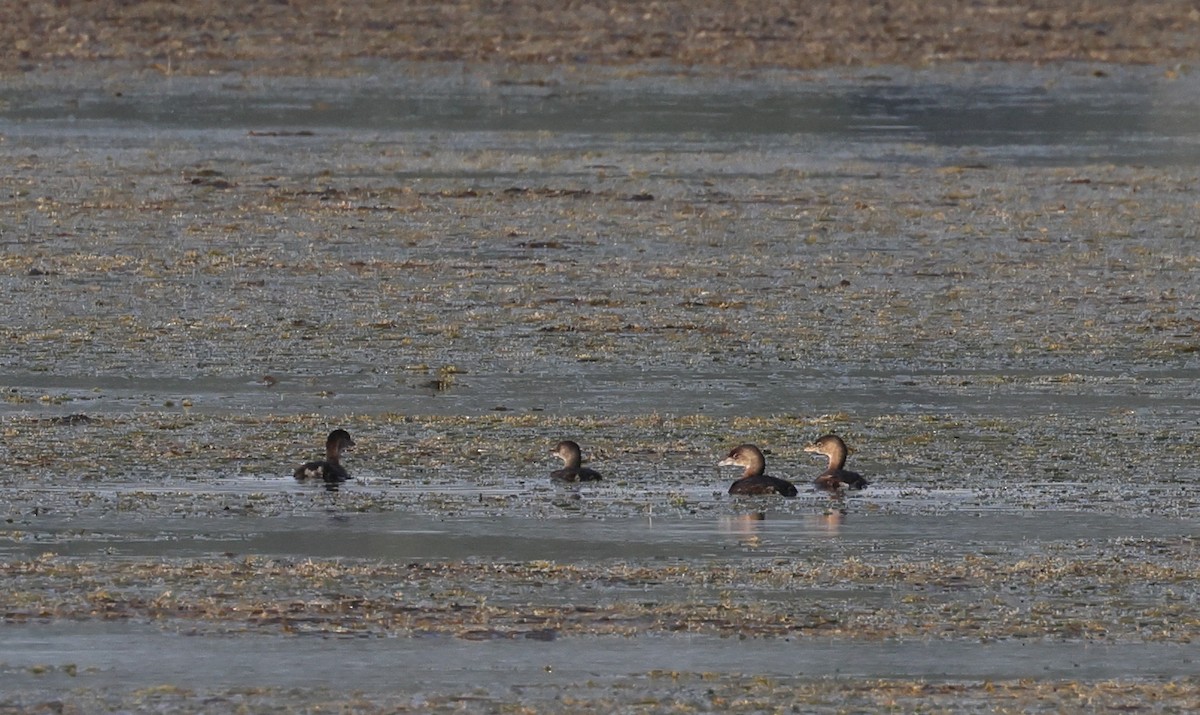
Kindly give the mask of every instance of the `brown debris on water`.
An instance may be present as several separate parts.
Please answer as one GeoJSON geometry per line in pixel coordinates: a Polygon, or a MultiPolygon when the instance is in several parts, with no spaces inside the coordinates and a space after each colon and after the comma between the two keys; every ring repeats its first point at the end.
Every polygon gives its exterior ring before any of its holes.
{"type": "Polygon", "coordinates": [[[764,560],[716,565],[569,564],[541,561],[506,563],[441,562],[400,564],[259,558],[102,562],[52,557],[0,564],[10,596],[2,619],[12,622],[46,619],[146,619],[174,629],[221,632],[353,633],[378,636],[438,633],[459,638],[543,638],[566,636],[640,637],[681,632],[745,638],[834,638],[850,640],[935,639],[981,641],[1023,639],[1117,643],[1190,643],[1200,637],[1200,620],[1180,594],[1200,576],[1195,562],[1181,562],[1174,554],[1194,552],[1192,543],[1113,544],[1108,554],[1073,556],[1073,546],[1046,560],[991,557],[917,560],[897,557],[872,563],[854,559],[817,565],[764,560]],[[883,589],[894,594],[887,603],[865,602],[848,595],[883,589]],[[641,591],[653,586],[652,600],[622,598],[624,590],[641,591]],[[848,594],[843,601],[828,601],[830,590],[848,594]],[[545,594],[542,601],[529,600],[530,589],[545,594]],[[1064,597],[1072,603],[1070,610],[1057,605],[1064,597]]]}
{"type": "MultiPolygon", "coordinates": [[[[988,0],[984,2],[923,2],[908,0],[881,5],[867,0],[799,4],[782,0],[674,0],[647,5],[632,3],[570,6],[544,1],[497,6],[475,3],[409,2],[307,3],[302,11],[288,11],[269,1],[228,4],[209,0],[176,6],[98,2],[66,5],[40,0],[10,6],[0,30],[0,68],[9,71],[68,60],[131,60],[167,74],[200,73],[235,62],[255,62],[261,72],[346,72],[362,57],[396,60],[538,64],[629,64],[656,62],[744,69],[767,66],[798,68],[974,62],[1037,62],[1162,63],[1194,60],[1194,39],[1200,23],[1190,2],[1164,0],[1136,3],[1068,1],[1046,8],[988,0]]],[[[550,87],[551,81],[504,81],[508,84],[550,87]]]]}

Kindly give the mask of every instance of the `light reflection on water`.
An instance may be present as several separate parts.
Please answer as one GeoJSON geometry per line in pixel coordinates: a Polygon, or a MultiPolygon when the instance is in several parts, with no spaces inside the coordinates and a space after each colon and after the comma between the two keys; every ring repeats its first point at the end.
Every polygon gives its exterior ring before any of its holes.
{"type": "MultiPolygon", "coordinates": [[[[1169,80],[1149,69],[1132,69],[1097,78],[1087,70],[1014,73],[985,65],[960,75],[931,78],[899,69],[855,76],[820,73],[744,81],[669,73],[607,78],[601,73],[581,83],[569,76],[535,86],[518,82],[479,82],[467,75],[444,75],[416,66],[408,74],[391,67],[355,78],[290,80],[280,77],[268,84],[253,78],[152,78],[118,92],[92,86],[64,86],[59,92],[11,87],[0,94],[0,129],[19,132],[36,123],[74,124],[119,135],[127,131],[309,130],[395,133],[437,131],[459,136],[539,133],[545,143],[596,149],[639,142],[647,149],[687,150],[690,144],[746,151],[781,137],[820,137],[825,144],[856,144],[875,159],[893,145],[926,143],[944,147],[971,147],[991,161],[1069,165],[1083,161],[1150,164],[1193,165],[1200,161],[1200,127],[1192,102],[1199,79],[1186,74],[1169,80]]],[[[912,150],[893,153],[897,161],[912,161],[912,150]]]]}
{"type": "Polygon", "coordinates": [[[191,639],[138,626],[87,624],[64,626],[7,626],[0,630],[0,648],[11,671],[4,673],[9,689],[62,685],[74,688],[118,682],[127,687],[166,682],[193,682],[199,672],[209,687],[260,687],[267,681],[278,687],[333,688],[371,692],[433,692],[467,687],[500,688],[498,696],[512,698],[511,688],[576,688],[589,679],[611,680],[661,669],[666,664],[680,672],[786,677],[911,678],[936,680],[1040,678],[1094,680],[1120,676],[1130,678],[1167,678],[1193,675],[1200,659],[1200,645],[1052,643],[1017,641],[982,643],[927,642],[853,643],[735,639],[699,636],[606,639],[512,640],[469,642],[453,639],[364,639],[252,637],[206,639],[204,648],[186,647],[191,639]],[[72,662],[79,670],[70,677],[53,672],[33,676],[24,667],[72,662]],[[400,674],[404,677],[381,677],[381,673],[400,674]]]}
{"type": "Polygon", "coordinates": [[[1196,533],[1196,519],[1152,519],[1060,511],[1022,513],[963,511],[933,516],[874,512],[852,503],[844,512],[813,502],[801,511],[780,513],[768,501],[736,502],[719,511],[686,517],[648,515],[642,518],[582,516],[561,510],[557,516],[541,518],[466,514],[354,513],[331,508],[329,513],[275,518],[145,518],[117,523],[109,517],[35,518],[7,531],[20,537],[0,544],[0,555],[25,559],[49,552],[65,556],[107,555],[112,558],[192,558],[218,555],[365,559],[404,562],[417,560],[574,561],[672,560],[711,563],[777,557],[800,561],[889,556],[950,558],[997,551],[1042,555],[1047,544],[1080,541],[1184,537],[1196,533]]]}
{"type": "MultiPolygon", "coordinates": [[[[789,364],[765,368],[750,366],[635,369],[618,365],[593,364],[561,373],[472,370],[456,379],[453,389],[442,392],[398,386],[395,376],[362,367],[353,373],[326,378],[337,386],[333,396],[316,395],[310,379],[278,373],[279,382],[269,388],[246,378],[84,377],[0,372],[0,383],[9,386],[43,390],[75,399],[59,412],[84,409],[93,414],[118,413],[182,394],[190,395],[197,411],[233,413],[262,410],[327,411],[344,407],[360,413],[455,415],[494,410],[567,412],[584,403],[591,414],[638,414],[666,407],[676,414],[732,415],[828,412],[831,405],[861,417],[897,413],[960,413],[1006,416],[1061,412],[1104,415],[1116,410],[1194,410],[1200,407],[1192,371],[1173,367],[1158,369],[1139,367],[1116,372],[1084,371],[1088,383],[1075,394],[1050,392],[1037,380],[1058,378],[1063,372],[1003,369],[1006,382],[991,380],[997,373],[987,369],[899,366],[892,370],[828,369],[789,364]]],[[[27,405],[0,403],[0,414],[28,412],[27,405]]],[[[340,363],[338,371],[354,367],[340,363]]]]}

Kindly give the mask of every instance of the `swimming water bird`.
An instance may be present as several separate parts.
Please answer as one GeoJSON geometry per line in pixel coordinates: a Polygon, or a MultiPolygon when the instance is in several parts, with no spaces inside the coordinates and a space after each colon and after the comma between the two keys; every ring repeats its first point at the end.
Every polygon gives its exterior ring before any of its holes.
{"type": "Polygon", "coordinates": [[[568,482],[598,481],[602,479],[601,474],[594,470],[581,466],[582,458],[580,446],[575,442],[570,440],[563,440],[550,453],[557,456],[563,460],[564,468],[553,471],[550,475],[551,479],[568,482]]]}
{"type": "Polygon", "coordinates": [[[796,487],[788,481],[765,474],[765,459],[761,451],[754,444],[743,444],[731,450],[724,460],[718,463],[718,466],[740,466],[744,468],[743,476],[732,484],[729,489],[729,494],[740,495],[757,495],[776,494],[786,497],[794,497],[798,493],[796,487]]]}
{"type": "Polygon", "coordinates": [[[843,486],[849,489],[861,489],[870,484],[860,474],[844,469],[848,453],[848,449],[841,438],[833,434],[827,434],[818,438],[811,444],[805,447],[804,451],[820,454],[828,457],[828,467],[814,482],[817,488],[827,490],[837,490],[843,486]]]}
{"type": "Polygon", "coordinates": [[[356,444],[345,429],[336,429],[329,434],[326,443],[326,455],[324,461],[315,461],[309,462],[296,469],[294,476],[296,480],[321,479],[328,483],[339,483],[347,480],[351,477],[348,472],[340,462],[341,456],[348,448],[356,444]]]}

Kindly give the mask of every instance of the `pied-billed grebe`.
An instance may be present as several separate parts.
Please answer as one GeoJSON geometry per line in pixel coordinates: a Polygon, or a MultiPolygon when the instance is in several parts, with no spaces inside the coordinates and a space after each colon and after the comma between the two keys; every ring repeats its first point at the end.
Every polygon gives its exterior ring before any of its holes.
{"type": "Polygon", "coordinates": [[[564,468],[551,472],[550,477],[555,480],[570,482],[596,481],[602,479],[601,474],[589,468],[581,467],[582,458],[580,446],[575,442],[570,440],[563,440],[550,453],[557,456],[563,460],[564,468]]]}
{"type": "Polygon", "coordinates": [[[729,452],[725,459],[718,463],[718,466],[744,466],[743,476],[731,485],[728,493],[738,495],[753,495],[776,494],[786,497],[793,497],[797,495],[797,488],[788,481],[765,474],[765,459],[761,451],[754,444],[742,444],[729,452]]]}
{"type": "Polygon", "coordinates": [[[340,460],[343,452],[356,444],[345,429],[337,429],[330,433],[326,442],[326,455],[324,461],[315,461],[307,463],[296,469],[294,476],[296,480],[317,479],[322,479],[327,483],[338,483],[348,480],[350,476],[347,470],[341,465],[340,460]]]}
{"type": "Polygon", "coordinates": [[[825,455],[828,459],[828,467],[815,481],[815,486],[820,489],[831,490],[836,490],[843,486],[852,489],[861,489],[869,484],[860,474],[844,469],[848,453],[848,449],[841,438],[833,434],[827,434],[818,438],[811,444],[804,447],[804,451],[825,455]]]}

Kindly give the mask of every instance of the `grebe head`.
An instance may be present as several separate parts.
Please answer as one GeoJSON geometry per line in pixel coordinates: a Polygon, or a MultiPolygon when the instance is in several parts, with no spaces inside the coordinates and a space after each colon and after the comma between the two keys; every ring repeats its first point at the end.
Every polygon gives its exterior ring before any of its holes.
{"type": "Polygon", "coordinates": [[[832,434],[826,434],[818,438],[812,443],[804,447],[804,451],[808,452],[821,454],[833,459],[844,458],[849,451],[843,440],[839,436],[832,434]]]}
{"type": "Polygon", "coordinates": [[[327,438],[326,447],[327,453],[340,456],[344,452],[355,444],[349,433],[343,429],[338,429],[331,432],[327,438]]]}
{"type": "Polygon", "coordinates": [[[759,448],[752,444],[742,444],[732,449],[722,461],[717,466],[740,466],[744,468],[747,475],[760,474],[765,470],[765,458],[759,448]]]}
{"type": "Polygon", "coordinates": [[[556,446],[550,453],[559,457],[567,465],[577,465],[581,463],[581,448],[576,442],[569,440],[562,440],[556,446]]]}

